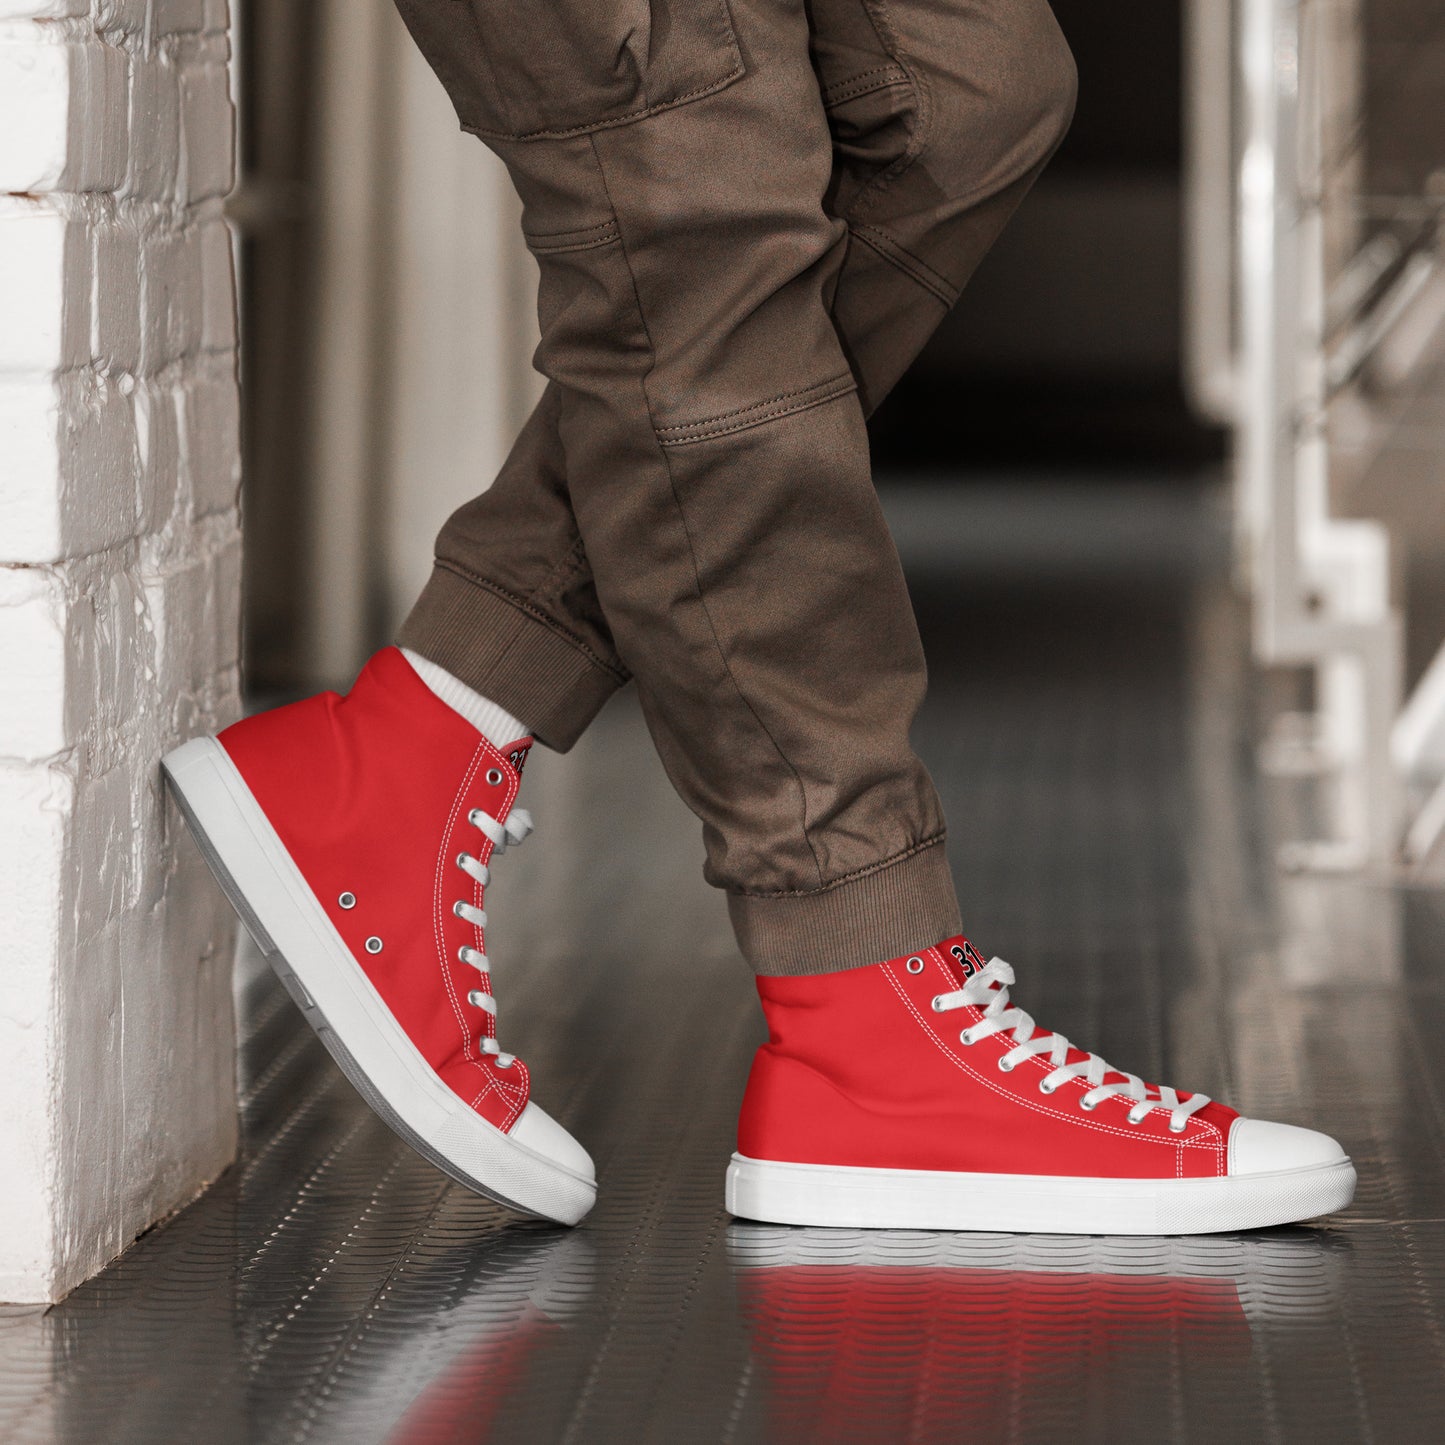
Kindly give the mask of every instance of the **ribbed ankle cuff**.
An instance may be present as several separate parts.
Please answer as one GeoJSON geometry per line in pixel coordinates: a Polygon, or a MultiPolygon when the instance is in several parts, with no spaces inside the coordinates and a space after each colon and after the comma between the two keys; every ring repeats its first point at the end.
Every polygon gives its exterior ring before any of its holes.
{"type": "Polygon", "coordinates": [[[941,834],[923,843],[897,859],[817,891],[764,895],[728,893],[729,912],[741,951],[756,973],[771,976],[806,975],[835,972],[876,963],[928,947],[961,932],[961,918],[941,834]]]}
{"type": "Polygon", "coordinates": [[[567,752],[612,694],[627,681],[626,674],[611,667],[544,614],[438,564],[400,630],[396,641],[446,670],[464,684],[531,726],[537,739],[557,751],[567,752]]]}

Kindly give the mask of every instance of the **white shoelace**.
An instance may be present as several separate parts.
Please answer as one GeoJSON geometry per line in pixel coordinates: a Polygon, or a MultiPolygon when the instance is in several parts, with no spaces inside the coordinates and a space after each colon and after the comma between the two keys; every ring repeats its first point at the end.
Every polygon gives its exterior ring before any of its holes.
{"type": "MultiPolygon", "coordinates": [[[[491,858],[503,853],[509,845],[519,845],[533,830],[533,821],[527,809],[513,808],[504,823],[481,809],[472,809],[467,820],[482,832],[492,844],[491,858]]],[[[490,867],[464,851],[456,859],[456,866],[485,888],[490,881],[490,867]]],[[[478,970],[490,986],[490,964],[486,953],[463,944],[457,953],[460,961],[478,970]]],[[[487,926],[487,913],[465,901],[458,901],[453,904],[453,914],[482,929],[487,926]]],[[[485,1053],[495,1057],[499,1067],[510,1069],[516,1057],[502,1052],[496,1038],[483,1035],[478,1040],[478,1047],[485,1053]]],[[[467,994],[469,1003],[491,1014],[495,1025],[498,1004],[489,989],[474,989],[467,994]]]]}
{"type": "Polygon", "coordinates": [[[1182,1133],[1190,1116],[1210,1102],[1208,1096],[1195,1093],[1185,1102],[1172,1087],[1149,1087],[1141,1079],[1115,1067],[1093,1053],[1072,1063],[1066,1062],[1070,1051],[1082,1052],[1057,1032],[1035,1037],[1036,1023],[1028,1013],[1009,1002],[1008,988],[1015,983],[1015,972],[1005,960],[995,956],[959,989],[936,996],[931,1003],[937,1013],[969,1006],[983,1008],[983,1017],[958,1036],[965,1047],[998,1033],[1010,1033],[1016,1046],[999,1057],[999,1068],[1007,1072],[1031,1056],[1046,1054],[1055,1066],[1038,1084],[1042,1093],[1051,1094],[1069,1079],[1080,1078],[1092,1086],[1080,1096],[1079,1107],[1090,1112],[1105,1099],[1119,1094],[1133,1101],[1126,1120],[1136,1126],[1154,1109],[1170,1110],[1169,1130],[1182,1133]],[[1105,1084],[1106,1075],[1120,1076],[1105,1084]]]}

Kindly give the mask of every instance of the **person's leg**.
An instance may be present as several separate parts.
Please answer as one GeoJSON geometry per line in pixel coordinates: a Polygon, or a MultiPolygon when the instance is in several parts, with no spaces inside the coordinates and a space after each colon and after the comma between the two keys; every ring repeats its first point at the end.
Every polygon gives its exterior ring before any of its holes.
{"type": "MultiPolygon", "coordinates": [[[[872,412],[927,340],[1034,180],[1067,128],[1075,95],[1073,63],[1046,0],[814,0],[807,8],[813,62],[832,136],[833,169],[823,208],[850,226],[829,306],[866,415],[872,412]]],[[[559,396],[552,382],[493,486],[454,512],[437,537],[435,573],[400,631],[399,639],[530,721],[544,743],[565,751],[627,675],[601,611],[568,491],[566,462],[557,433],[559,396]]],[[[402,0],[402,10],[423,26],[422,6],[402,0]]]]}
{"type": "MultiPolygon", "coordinates": [[[[598,656],[635,672],[650,725],[669,773],[706,828],[710,878],[727,889],[743,952],[761,970],[803,971],[862,963],[949,931],[956,917],[936,796],[906,737],[923,685],[923,663],[899,567],[872,489],[853,371],[829,312],[849,252],[847,231],[822,204],[835,184],[833,142],[809,57],[811,34],[799,3],[735,4],[743,74],[715,93],[621,125],[568,136],[491,140],[511,168],[527,207],[525,223],[542,267],[543,368],[552,378],[563,462],[554,485],[528,488],[521,467],[457,517],[441,541],[438,572],[400,638],[527,720],[544,740],[566,746],[587,709],[538,709],[533,652],[518,630],[579,643],[568,668],[599,702],[620,668],[599,677],[598,656]],[[539,604],[539,592],[585,582],[584,553],[616,654],[595,626],[539,604]],[[550,553],[527,561],[538,587],[520,586],[510,544],[518,516],[552,516],[550,553]],[[527,608],[489,644],[503,592],[527,608]],[[565,524],[570,501],[584,547],[565,524]]],[[[437,0],[403,0],[403,11],[449,83],[465,124],[488,130],[508,97],[506,83],[455,68],[463,7],[439,12],[437,0]]],[[[1054,130],[1039,129],[1029,167],[1056,141],[1067,99],[1054,77],[1054,130]]],[[[883,285],[917,287],[911,274],[890,265],[883,285]]]]}
{"type": "MultiPolygon", "coordinates": [[[[1247,1118],[1201,1094],[1147,1083],[1044,1029],[1012,1001],[1013,971],[957,935],[854,968],[756,980],[770,1036],[756,1055],[744,1098],[725,1199],[732,1213],[787,1224],[1145,1234],[1251,1228],[1311,1217],[1349,1203],[1355,1170],[1335,1141],[1316,1132],[1247,1118]]],[[[1053,146],[1072,101],[1071,69],[1046,6],[1027,0],[813,0],[815,54],[838,150],[829,206],[848,223],[848,251],[831,304],[866,407],[886,394],[948,307],[1053,146]]]]}
{"type": "MultiPolygon", "coordinates": [[[[697,256],[674,263],[689,286],[730,288],[726,304],[749,315],[732,380],[718,390],[742,424],[658,427],[655,488],[685,480],[674,501],[688,550],[713,553],[725,596],[701,604],[692,626],[717,631],[715,675],[690,697],[675,685],[699,651],[684,625],[670,655],[643,585],[631,645],[617,649],[591,583],[599,540],[573,521],[590,496],[633,490],[629,477],[592,478],[581,455],[555,445],[543,419],[561,418],[567,402],[554,383],[495,487],[456,513],[439,538],[437,570],[400,639],[529,720],[544,741],[566,748],[642,652],[641,688],[664,761],[709,830],[711,878],[729,889],[740,940],[754,965],[769,971],[848,966],[918,942],[947,920],[942,856],[922,857],[942,835],[936,799],[905,739],[924,676],[911,621],[890,641],[909,611],[876,507],[863,501],[853,523],[837,507],[827,467],[797,468],[788,451],[807,424],[786,416],[796,398],[812,403],[793,354],[799,308],[784,297],[764,297],[769,267],[746,279],[759,254],[736,255],[736,237],[782,224],[772,271],[795,290],[789,207],[818,232],[818,189],[825,155],[824,209],[848,220],[815,241],[806,325],[822,336],[822,354],[841,352],[869,402],[879,400],[933,328],[1032,180],[1067,125],[1074,79],[1066,50],[1043,0],[994,0],[986,25],[965,5],[938,7],[825,0],[810,11],[812,48],[832,136],[812,117],[810,170],[773,172],[760,185],[748,128],[770,122],[785,130],[794,97],[753,103],[756,78],[700,103],[701,125],[678,116],[678,153],[707,168],[705,215],[657,238],[636,227],[635,247],[689,247],[697,256]],[[685,514],[728,488],[733,453],[762,484],[739,494],[700,531],[685,514]],[[767,540],[768,563],[745,585],[749,554],[760,551],[745,505],[779,512],[768,485],[791,503],[767,540]],[[819,566],[840,541],[855,548],[850,564],[819,566]],[[932,60],[953,45],[970,65],[932,60]],[[742,514],[743,524],[728,541],[719,524],[742,514]],[[715,712],[719,686],[738,716],[715,712]],[[744,161],[713,157],[740,141],[744,161]],[[1006,105],[980,103],[1003,88],[1006,105]]],[[[706,304],[651,320],[665,347],[694,328],[671,386],[691,401],[707,365],[728,353],[734,317],[706,304]]],[[[629,135],[615,140],[623,183],[589,218],[625,199],[642,218],[664,187],[663,205],[685,209],[688,170],[628,181],[629,135]]],[[[841,495],[857,494],[867,457],[853,402],[830,401],[829,445],[841,448],[841,495]]],[[[642,556],[625,502],[600,514],[625,546],[623,568],[642,556]]],[[[402,0],[425,45],[446,43],[426,30],[425,2],[402,0]]],[[[601,266],[610,245],[581,229],[579,248],[601,266]]],[[[789,84],[819,86],[795,54],[789,84]]],[[[537,161],[535,147],[504,152],[516,169],[537,161]]],[[[663,609],[669,624],[685,592],[674,590],[663,609]]],[[[770,7],[797,28],[797,6],[770,7]]],[[[586,344],[605,347],[608,321],[586,344]]],[[[618,469],[604,449],[596,464],[618,469]]]]}

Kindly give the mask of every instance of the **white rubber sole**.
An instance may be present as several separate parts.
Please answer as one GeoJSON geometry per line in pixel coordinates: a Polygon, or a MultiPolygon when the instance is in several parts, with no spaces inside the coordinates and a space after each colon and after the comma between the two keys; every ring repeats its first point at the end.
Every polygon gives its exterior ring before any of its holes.
{"type": "Polygon", "coordinates": [[[1343,1208],[1352,1200],[1357,1176],[1349,1159],[1273,1173],[1202,1179],[1113,1179],[858,1168],[755,1160],[735,1153],[726,1176],[726,1206],[735,1216],[772,1223],[820,1226],[1064,1234],[1145,1235],[1198,1234],[1252,1229],[1311,1219],[1343,1208]]]}
{"type": "Polygon", "coordinates": [[[521,1144],[477,1115],[441,1081],[395,1019],[344,944],[223,747],[214,738],[202,737],[185,744],[162,760],[162,768],[204,857],[250,934],[343,1072],[373,1110],[405,1141],[460,1184],[520,1212],[569,1225],[578,1222],[595,1203],[596,1183],[521,1144]]]}

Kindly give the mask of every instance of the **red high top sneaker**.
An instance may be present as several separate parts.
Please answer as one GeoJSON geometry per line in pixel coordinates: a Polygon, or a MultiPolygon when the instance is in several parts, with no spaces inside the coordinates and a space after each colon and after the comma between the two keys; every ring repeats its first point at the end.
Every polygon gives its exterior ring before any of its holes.
{"type": "Polygon", "coordinates": [[[1334,1140],[1313,1131],[1244,1118],[1204,1096],[1146,1084],[1042,1029],[1008,998],[1015,974],[1002,959],[985,960],[960,937],[909,957],[828,975],[757,980],[771,1036],[755,1057],[742,1108],[738,1144],[727,1178],[727,1208],[739,1216],[781,1223],[901,1228],[1108,1234],[1182,1234],[1247,1229],[1305,1219],[1343,1208],[1354,1197],[1355,1169],[1334,1140]]]}
{"type": "Polygon", "coordinates": [[[530,1098],[530,1076],[522,1061],[500,1050],[481,908],[492,853],[527,836],[531,819],[514,805],[530,737],[499,750],[431,691],[397,648],[373,656],[346,697],[327,693],[238,722],[215,738],[197,738],[168,755],[162,765],[203,853],[250,932],[341,1067],[369,1104],[407,1142],[461,1184],[521,1211],[571,1225],[595,1202],[595,1172],[587,1152],[530,1098]]]}

